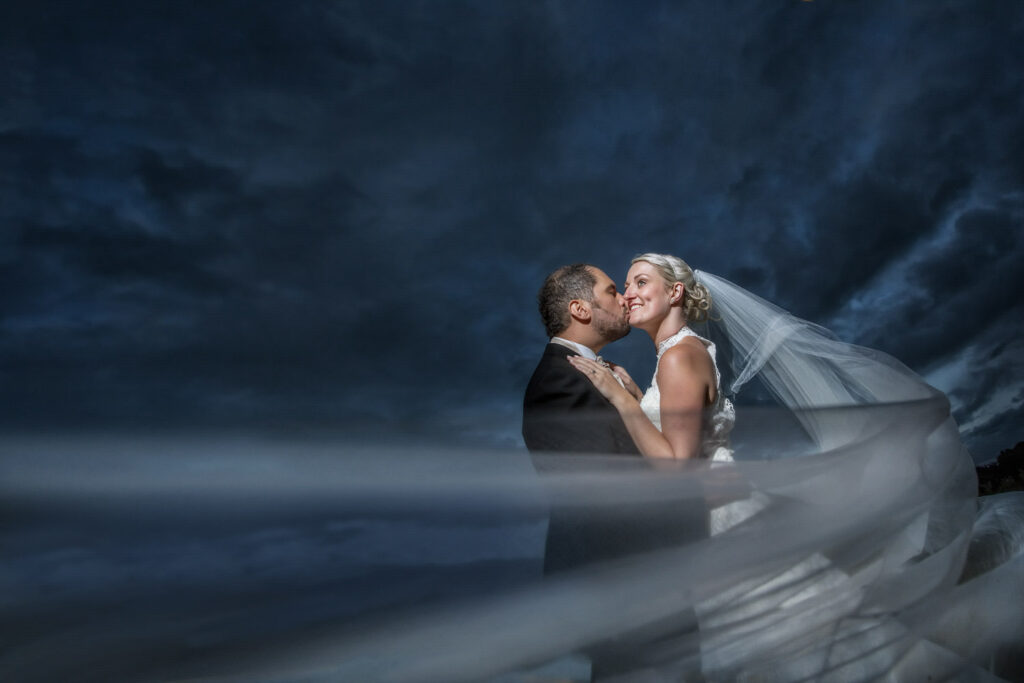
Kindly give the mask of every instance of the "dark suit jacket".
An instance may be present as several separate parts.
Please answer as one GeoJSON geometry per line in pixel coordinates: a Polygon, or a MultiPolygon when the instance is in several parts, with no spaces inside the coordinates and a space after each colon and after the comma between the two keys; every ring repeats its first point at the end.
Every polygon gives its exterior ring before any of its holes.
{"type": "Polygon", "coordinates": [[[574,351],[558,344],[549,343],[528,384],[524,399],[522,432],[527,447],[531,452],[542,451],[577,452],[640,455],[616,410],[581,372],[572,366],[567,359],[574,351]]]}

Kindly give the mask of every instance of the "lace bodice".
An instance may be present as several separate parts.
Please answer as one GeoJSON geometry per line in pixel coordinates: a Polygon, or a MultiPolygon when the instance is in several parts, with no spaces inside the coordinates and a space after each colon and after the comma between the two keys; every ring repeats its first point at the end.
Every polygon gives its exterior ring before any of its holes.
{"type": "MultiPolygon", "coordinates": [[[[715,459],[716,452],[722,449],[729,452],[729,441],[728,436],[735,422],[735,410],[730,400],[724,397],[720,389],[720,373],[717,366],[715,345],[684,326],[674,335],[660,343],[658,349],[658,364],[665,352],[682,341],[686,337],[695,337],[704,344],[712,360],[715,372],[716,392],[716,401],[705,409],[703,417],[701,457],[715,459]]],[[[661,431],[660,391],[657,381],[657,365],[649,388],[641,399],[641,408],[654,425],[661,431]]]]}

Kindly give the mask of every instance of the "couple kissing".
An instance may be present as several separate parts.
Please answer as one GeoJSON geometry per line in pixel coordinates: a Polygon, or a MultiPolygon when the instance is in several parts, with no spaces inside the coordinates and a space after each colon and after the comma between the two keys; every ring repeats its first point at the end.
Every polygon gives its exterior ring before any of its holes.
{"type": "Polygon", "coordinates": [[[523,438],[530,452],[546,451],[643,455],[651,458],[732,460],[727,438],[735,418],[731,402],[722,396],[714,344],[693,332],[687,323],[706,320],[712,302],[708,290],[698,282],[693,270],[679,257],[648,253],[633,258],[621,294],[608,274],[589,264],[575,264],[556,269],[545,281],[538,296],[539,309],[550,341],[527,387],[523,407],[523,438]],[[633,326],[647,332],[656,346],[657,366],[648,390],[643,393],[624,368],[603,361],[598,354],[605,345],[626,335],[633,326]]]}

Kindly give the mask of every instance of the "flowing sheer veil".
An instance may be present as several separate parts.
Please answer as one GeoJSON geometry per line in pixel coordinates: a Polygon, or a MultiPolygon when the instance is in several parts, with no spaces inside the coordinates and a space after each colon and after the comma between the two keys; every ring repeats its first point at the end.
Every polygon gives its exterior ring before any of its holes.
{"type": "Polygon", "coordinates": [[[942,394],[885,354],[850,345],[717,276],[696,274],[713,296],[712,323],[729,344],[730,393],[739,393],[755,377],[778,399],[779,408],[737,408],[737,422],[763,425],[737,444],[737,463],[730,468],[595,455],[539,454],[531,464],[522,451],[457,451],[415,447],[391,449],[349,444],[102,443],[89,446],[16,441],[0,442],[0,493],[13,524],[0,531],[8,560],[0,577],[5,597],[0,623],[12,645],[0,658],[0,673],[53,678],[89,670],[123,679],[198,677],[217,680],[516,681],[585,677],[588,657],[614,649],[626,652],[622,681],[703,680],[993,680],[992,672],[1013,679],[1024,631],[1020,600],[1024,593],[1024,495],[989,496],[979,506],[974,470],[942,394]],[[666,513],[649,521],[654,528],[679,522],[671,512],[748,498],[764,501],[756,515],[720,534],[653,548],[544,578],[535,559],[543,543],[546,500],[611,520],[653,503],[666,513]],[[482,580],[483,572],[534,557],[509,580],[482,580]],[[795,415],[799,433],[770,429],[795,415]]]}
{"type": "Polygon", "coordinates": [[[794,411],[821,450],[827,450],[859,440],[867,427],[868,413],[859,420],[847,411],[841,420],[829,420],[823,408],[931,401],[937,414],[949,414],[945,397],[897,361],[877,351],[840,342],[827,329],[799,318],[722,278],[696,270],[697,279],[712,293],[714,317],[712,324],[720,327],[732,350],[733,379],[727,391],[735,395],[756,375],[781,404],[794,411]]]}

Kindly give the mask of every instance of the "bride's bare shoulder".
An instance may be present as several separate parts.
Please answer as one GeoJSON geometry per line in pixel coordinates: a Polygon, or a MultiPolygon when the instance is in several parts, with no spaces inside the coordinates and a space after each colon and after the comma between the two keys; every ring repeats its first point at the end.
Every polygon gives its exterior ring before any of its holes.
{"type": "Polygon", "coordinates": [[[706,347],[697,337],[687,337],[674,346],[663,353],[659,363],[659,371],[663,368],[671,372],[686,371],[695,372],[702,372],[711,367],[711,359],[706,347]]]}

